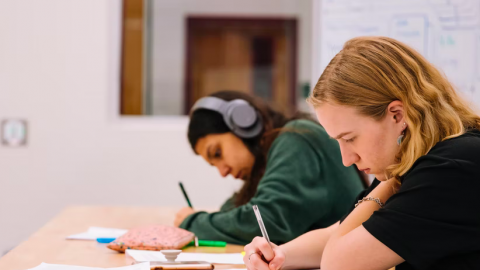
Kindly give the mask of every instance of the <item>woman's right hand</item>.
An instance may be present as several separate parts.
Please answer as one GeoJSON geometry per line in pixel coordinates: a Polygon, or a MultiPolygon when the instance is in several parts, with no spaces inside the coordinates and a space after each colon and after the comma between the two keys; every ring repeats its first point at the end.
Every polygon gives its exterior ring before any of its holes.
{"type": "Polygon", "coordinates": [[[284,251],[279,247],[271,242],[271,247],[264,237],[255,237],[251,243],[245,246],[244,251],[245,251],[245,255],[243,259],[245,264],[249,270],[276,270],[281,269],[285,262],[286,256],[284,251]]]}

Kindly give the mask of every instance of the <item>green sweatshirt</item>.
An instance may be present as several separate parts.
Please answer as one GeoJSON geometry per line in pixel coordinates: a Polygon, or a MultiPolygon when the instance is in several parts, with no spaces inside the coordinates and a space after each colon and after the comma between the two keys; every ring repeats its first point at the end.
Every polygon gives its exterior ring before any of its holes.
{"type": "Polygon", "coordinates": [[[267,155],[267,163],[264,175],[258,185],[256,194],[249,203],[235,208],[232,197],[224,204],[219,212],[210,213],[198,212],[187,217],[182,223],[180,227],[195,233],[200,240],[215,240],[244,245],[250,242],[256,236],[261,236],[261,232],[251,205],[258,205],[267,231],[271,241],[277,244],[285,243],[311,230],[327,227],[336,222],[346,214],[356,197],[363,189],[362,181],[353,167],[343,167],[339,146],[336,141],[328,136],[323,127],[309,120],[294,120],[287,123],[284,130],[274,141],[267,155]]]}

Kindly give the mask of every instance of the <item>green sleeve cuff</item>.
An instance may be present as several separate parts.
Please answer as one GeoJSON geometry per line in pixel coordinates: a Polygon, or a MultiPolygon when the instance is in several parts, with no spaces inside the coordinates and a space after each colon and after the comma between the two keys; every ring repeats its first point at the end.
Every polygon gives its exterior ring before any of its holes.
{"type": "Polygon", "coordinates": [[[188,231],[192,224],[198,216],[204,214],[208,214],[207,212],[201,211],[199,212],[197,212],[188,216],[183,221],[180,225],[179,227],[188,231]]]}

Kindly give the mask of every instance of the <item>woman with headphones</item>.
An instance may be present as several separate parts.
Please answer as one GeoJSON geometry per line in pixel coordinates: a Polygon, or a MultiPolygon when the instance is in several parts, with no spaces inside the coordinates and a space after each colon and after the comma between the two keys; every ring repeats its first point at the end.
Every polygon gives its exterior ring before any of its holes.
{"type": "Polygon", "coordinates": [[[480,152],[480,117],[456,92],[445,76],[415,50],[396,40],[384,37],[359,37],[348,41],[323,72],[309,99],[327,133],[338,141],[345,166],[356,164],[358,168],[377,176],[370,188],[360,194],[347,217],[326,229],[315,230],[281,246],[269,245],[264,238],[255,238],[252,243],[245,247],[246,255],[244,260],[249,270],[264,270],[320,268],[330,270],[344,269],[383,270],[396,266],[396,270],[416,270],[480,269],[480,152]]]}
{"type": "Polygon", "coordinates": [[[177,213],[175,225],[193,232],[200,239],[225,241],[236,244],[245,244],[261,233],[251,206],[256,204],[261,209],[263,220],[272,241],[279,244],[287,242],[304,233],[311,230],[330,226],[346,213],[356,194],[365,186],[355,167],[344,167],[341,162],[341,157],[338,144],[328,136],[322,126],[304,116],[289,118],[271,108],[264,102],[241,92],[223,91],[198,100],[192,108],[188,130],[188,138],[194,152],[199,155],[209,164],[216,167],[223,177],[230,175],[245,182],[243,187],[222,206],[220,211],[214,213],[196,212],[187,207],[177,213]]]}

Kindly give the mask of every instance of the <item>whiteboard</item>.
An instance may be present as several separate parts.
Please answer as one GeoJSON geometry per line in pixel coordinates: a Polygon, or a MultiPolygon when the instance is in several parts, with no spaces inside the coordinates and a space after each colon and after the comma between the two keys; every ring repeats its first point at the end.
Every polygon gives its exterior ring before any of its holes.
{"type": "Polygon", "coordinates": [[[315,83],[332,58],[341,50],[345,41],[358,36],[386,36],[394,38],[408,44],[422,54],[439,69],[443,71],[449,80],[464,97],[474,102],[478,109],[480,105],[480,0],[323,0],[314,5],[314,51],[319,48],[314,54],[313,78],[315,83]]]}

